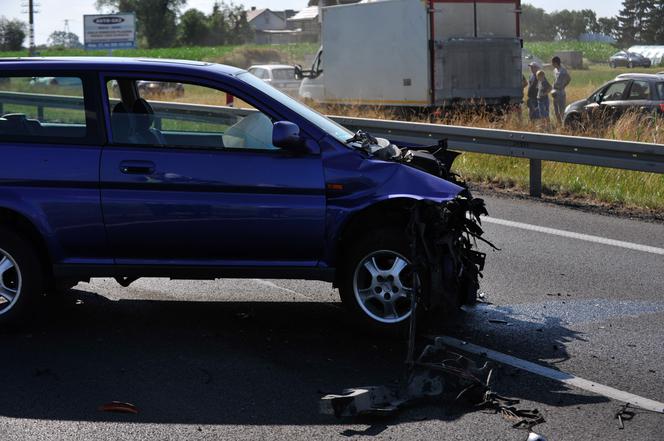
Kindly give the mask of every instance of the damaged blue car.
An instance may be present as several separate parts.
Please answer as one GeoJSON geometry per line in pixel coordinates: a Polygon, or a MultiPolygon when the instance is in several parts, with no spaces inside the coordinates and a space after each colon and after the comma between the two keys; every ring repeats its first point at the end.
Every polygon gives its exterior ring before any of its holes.
{"type": "Polygon", "coordinates": [[[426,309],[450,311],[475,300],[485,256],[474,248],[474,239],[482,235],[478,217],[485,212],[483,201],[475,198],[449,170],[456,153],[447,151],[444,144],[406,148],[363,132],[353,133],[245,71],[232,67],[203,62],[114,58],[1,59],[0,100],[0,324],[23,323],[45,297],[93,277],[114,277],[125,287],[141,276],[196,279],[260,277],[322,280],[334,283],[350,313],[361,323],[373,329],[399,329],[407,323],[416,293],[426,309]],[[146,82],[185,85],[178,93],[146,93],[140,86],[146,82]],[[39,78],[66,78],[67,87],[39,78]]]}

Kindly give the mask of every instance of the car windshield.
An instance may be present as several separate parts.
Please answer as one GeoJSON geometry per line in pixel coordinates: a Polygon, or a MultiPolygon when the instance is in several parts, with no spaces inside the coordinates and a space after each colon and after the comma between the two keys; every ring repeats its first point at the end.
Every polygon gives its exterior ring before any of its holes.
{"type": "Polygon", "coordinates": [[[295,74],[295,69],[293,68],[285,68],[281,69],[273,69],[272,71],[273,79],[276,80],[294,80],[296,79],[295,74]]]}
{"type": "Polygon", "coordinates": [[[345,144],[347,140],[353,136],[352,132],[314,110],[272,87],[248,72],[244,72],[236,76],[240,79],[283,104],[301,116],[310,121],[339,141],[345,144]]]}

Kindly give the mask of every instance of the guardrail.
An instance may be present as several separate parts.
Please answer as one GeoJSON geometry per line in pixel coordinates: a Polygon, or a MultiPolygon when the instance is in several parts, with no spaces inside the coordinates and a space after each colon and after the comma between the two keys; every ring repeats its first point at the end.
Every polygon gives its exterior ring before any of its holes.
{"type": "Polygon", "coordinates": [[[664,173],[664,145],[646,143],[571,136],[557,135],[432,124],[343,117],[334,117],[335,121],[352,130],[363,129],[375,136],[413,144],[435,144],[436,140],[446,138],[450,149],[462,151],[525,158],[530,159],[530,191],[533,196],[541,196],[541,161],[544,160],[658,173],[664,173]]]}
{"type": "MultiPolygon", "coordinates": [[[[657,173],[664,173],[664,145],[583,137],[557,135],[421,123],[332,116],[335,121],[354,131],[360,129],[367,131],[375,136],[389,139],[393,142],[420,145],[434,144],[440,139],[447,139],[449,147],[454,150],[524,158],[530,159],[530,193],[534,196],[541,196],[541,161],[545,160],[657,173]]],[[[221,106],[199,105],[171,102],[153,101],[156,116],[155,126],[161,127],[162,119],[175,118],[183,120],[213,123],[230,122],[234,117],[248,115],[253,110],[221,106]]],[[[2,103],[9,103],[36,106],[38,115],[43,117],[43,108],[81,109],[84,103],[81,97],[14,92],[0,92],[0,114],[2,114],[2,103]]]]}

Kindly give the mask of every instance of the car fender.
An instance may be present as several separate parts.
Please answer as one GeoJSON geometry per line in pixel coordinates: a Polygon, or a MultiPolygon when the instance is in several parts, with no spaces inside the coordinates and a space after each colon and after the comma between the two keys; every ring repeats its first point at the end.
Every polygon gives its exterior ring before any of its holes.
{"type": "Polygon", "coordinates": [[[327,196],[325,252],[319,265],[334,267],[336,263],[338,244],[346,230],[356,217],[372,208],[391,203],[424,200],[439,202],[451,200],[464,190],[463,187],[402,163],[368,158],[359,152],[347,149],[332,151],[322,143],[326,181],[328,185],[327,196]],[[334,186],[335,190],[331,190],[330,184],[334,186]]]}
{"type": "Polygon", "coordinates": [[[48,224],[46,215],[38,205],[31,201],[21,197],[17,192],[7,188],[0,190],[0,223],[4,222],[3,216],[3,212],[10,212],[23,218],[30,223],[36,232],[38,233],[46,247],[49,255],[53,259],[57,259],[63,256],[62,250],[56,238],[57,237],[55,233],[48,224]]]}

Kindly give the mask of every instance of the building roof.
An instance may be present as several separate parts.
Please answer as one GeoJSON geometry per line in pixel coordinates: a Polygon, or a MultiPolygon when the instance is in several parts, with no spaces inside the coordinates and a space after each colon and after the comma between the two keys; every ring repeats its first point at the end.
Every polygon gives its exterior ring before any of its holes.
{"type": "Polygon", "coordinates": [[[247,21],[250,22],[262,14],[270,9],[264,8],[260,9],[254,9],[247,11],[247,21]]]}
{"type": "Polygon", "coordinates": [[[289,21],[304,20],[310,20],[318,18],[318,6],[311,6],[306,8],[305,8],[300,11],[296,14],[288,19],[289,21]]]}

